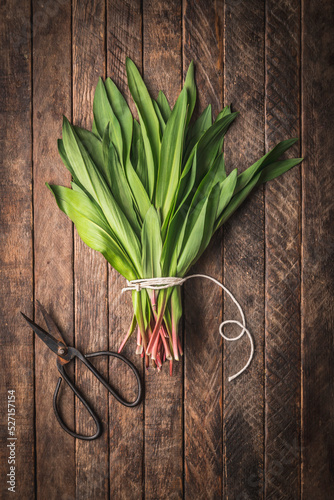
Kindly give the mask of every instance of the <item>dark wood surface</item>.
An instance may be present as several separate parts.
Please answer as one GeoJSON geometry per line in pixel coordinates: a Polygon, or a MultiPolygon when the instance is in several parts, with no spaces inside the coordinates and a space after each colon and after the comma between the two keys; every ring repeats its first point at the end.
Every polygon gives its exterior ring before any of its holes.
{"type": "MultiPolygon", "coordinates": [[[[330,0],[187,0],[179,1],[101,0],[9,1],[1,3],[1,126],[0,232],[1,308],[1,428],[1,499],[14,495],[7,490],[8,459],[7,390],[16,390],[16,497],[22,499],[144,499],[331,500],[334,495],[334,393],[333,214],[334,18],[334,6],[330,0]],[[78,365],[71,374],[103,420],[105,432],[97,442],[76,441],[60,429],[52,411],[52,395],[58,377],[53,355],[35,337],[19,315],[20,310],[41,321],[33,300],[39,299],[56,320],[67,341],[85,352],[117,348],[129,325],[132,298],[120,294],[124,281],[101,257],[83,244],[65,215],[60,212],[44,182],[69,185],[70,178],[57,153],[63,114],[80,126],[91,126],[93,93],[99,76],[110,76],[124,93],[134,111],[126,85],[125,60],[127,54],[137,63],[154,97],[161,88],[174,105],[190,61],[194,59],[199,95],[197,114],[210,102],[215,115],[225,103],[241,112],[225,141],[227,170],[237,167],[242,171],[277,142],[288,137],[301,137],[292,153],[306,157],[302,165],[254,193],[214,238],[195,270],[221,279],[243,305],[248,325],[255,339],[255,357],[248,371],[232,383],[227,378],[241,367],[250,350],[246,340],[226,346],[217,332],[222,317],[231,318],[238,313],[216,287],[197,279],[184,287],[183,341],[185,354],[170,379],[166,366],[161,374],[143,371],[142,359],[134,355],[135,342],[130,342],[123,351],[139,368],[145,384],[145,402],[135,410],[122,407],[78,365]]],[[[94,429],[85,411],[68,390],[62,389],[62,411],[68,424],[81,433],[94,429]]],[[[131,380],[118,364],[102,359],[94,363],[124,395],[131,396],[131,380]]]]}

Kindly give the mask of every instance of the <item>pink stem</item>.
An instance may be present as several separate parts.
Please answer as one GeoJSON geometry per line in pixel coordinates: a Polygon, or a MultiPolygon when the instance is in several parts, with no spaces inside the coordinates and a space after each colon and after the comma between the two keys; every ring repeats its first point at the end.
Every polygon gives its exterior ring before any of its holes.
{"type": "Polygon", "coordinates": [[[166,338],[163,332],[163,328],[161,329],[160,330],[160,335],[164,346],[166,358],[169,360],[173,359],[172,358],[170,350],[168,344],[166,340],[166,338]]]}
{"type": "Polygon", "coordinates": [[[183,352],[179,336],[178,339],[177,339],[179,351],[181,356],[183,355],[183,352]]]}

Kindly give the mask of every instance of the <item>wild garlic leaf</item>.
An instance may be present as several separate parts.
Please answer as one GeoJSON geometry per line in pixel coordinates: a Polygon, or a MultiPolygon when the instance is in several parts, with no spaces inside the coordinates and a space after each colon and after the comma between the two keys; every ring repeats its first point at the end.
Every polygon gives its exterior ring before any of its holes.
{"type": "Polygon", "coordinates": [[[160,135],[162,138],[166,125],[166,123],[163,117],[159,106],[157,102],[158,101],[153,100],[153,105],[157,116],[159,121],[160,127],[160,135]]]}
{"type": "Polygon", "coordinates": [[[193,61],[191,61],[190,65],[189,65],[184,84],[184,88],[186,88],[188,100],[188,105],[189,103],[186,123],[186,125],[188,125],[192,116],[195,107],[196,101],[196,97],[197,93],[194,76],[194,65],[193,61]]]}
{"type": "Polygon", "coordinates": [[[140,114],[140,120],[144,127],[151,147],[154,164],[158,164],[158,161],[160,153],[160,137],[159,122],[155,112],[151,98],[140,74],[137,68],[130,58],[126,58],[126,68],[128,80],[128,85],[139,114],[140,114]]]}
{"type": "Polygon", "coordinates": [[[197,151],[197,163],[198,165],[196,179],[196,184],[198,185],[205,175],[208,172],[218,153],[222,138],[226,133],[230,125],[234,120],[238,113],[231,113],[213,124],[204,134],[198,142],[197,151]]]}
{"type": "Polygon", "coordinates": [[[132,137],[133,125],[133,118],[129,106],[114,82],[108,77],[105,82],[105,86],[109,101],[113,111],[119,123],[121,130],[123,145],[123,157],[122,159],[124,166],[129,159],[130,155],[132,137]]]}
{"type": "Polygon", "coordinates": [[[71,164],[76,166],[75,173],[79,181],[84,187],[94,198],[101,208],[109,224],[120,241],[122,241],[124,248],[127,252],[134,260],[134,265],[139,273],[141,269],[141,250],[139,241],[128,220],[116,202],[106,182],[90,158],[84,147],[81,144],[68,120],[64,119],[63,128],[63,138],[65,150],[71,164]]]}
{"type": "Polygon", "coordinates": [[[155,208],[152,204],[147,212],[147,213],[143,223],[141,235],[142,250],[142,260],[143,278],[161,277],[161,262],[160,264],[162,250],[161,231],[161,227],[159,217],[155,208]]]}
{"type": "Polygon", "coordinates": [[[198,142],[202,136],[212,125],[212,114],[211,105],[209,104],[204,110],[199,117],[195,122],[189,125],[186,136],[185,143],[184,159],[184,163],[186,162],[193,149],[198,142]]]}
{"type": "Polygon", "coordinates": [[[270,181],[283,174],[295,166],[299,165],[303,160],[303,158],[291,158],[293,159],[288,159],[275,162],[270,164],[262,170],[258,181],[258,185],[270,181]]]}
{"type": "Polygon", "coordinates": [[[202,199],[199,203],[192,208],[189,212],[186,222],[185,230],[177,266],[177,273],[180,277],[184,275],[200,250],[205,230],[205,224],[206,212],[209,200],[209,197],[202,199]]]}
{"type": "Polygon", "coordinates": [[[183,89],[174,107],[170,117],[167,123],[161,146],[161,156],[159,164],[159,169],[156,188],[156,206],[161,209],[162,221],[165,221],[172,207],[181,174],[181,165],[184,137],[184,132],[187,115],[187,94],[186,89],[183,89]]]}
{"type": "Polygon", "coordinates": [[[134,210],[132,193],[122,166],[119,161],[118,155],[112,142],[109,146],[108,162],[108,166],[112,182],[112,192],[117,203],[129,221],[133,229],[139,238],[141,229],[139,223],[135,210],[134,210]]]}
{"type": "Polygon", "coordinates": [[[104,159],[103,148],[103,142],[91,132],[78,126],[74,126],[74,130],[78,137],[81,143],[84,147],[92,160],[102,174],[105,178],[108,183],[110,183],[110,179],[108,170],[106,167],[106,163],[104,159]]]}
{"type": "Polygon", "coordinates": [[[157,103],[159,107],[162,116],[165,122],[166,124],[171,114],[171,109],[169,105],[168,101],[164,93],[160,90],[158,94],[157,103]]]}
{"type": "Polygon", "coordinates": [[[139,110],[138,109],[138,113],[141,124],[141,134],[146,158],[147,178],[147,190],[150,200],[153,200],[158,169],[159,167],[159,158],[157,163],[155,161],[150,140],[144,123],[139,110]]]}
{"type": "Polygon", "coordinates": [[[113,111],[109,101],[105,86],[101,78],[100,77],[94,96],[93,107],[94,121],[99,137],[103,140],[104,131],[109,123],[109,128],[110,134],[121,158],[123,154],[123,144],[120,124],[119,123],[113,111]]]}
{"type": "Polygon", "coordinates": [[[264,168],[271,163],[276,162],[280,156],[290,148],[298,139],[294,138],[295,139],[286,140],[281,142],[274,147],[271,151],[266,154],[251,166],[239,175],[236,188],[236,193],[243,189],[253,177],[255,175],[264,168]]]}
{"type": "Polygon", "coordinates": [[[59,207],[74,223],[81,238],[89,247],[102,253],[107,260],[115,269],[129,280],[136,279],[137,275],[128,256],[117,242],[113,238],[107,223],[103,215],[88,198],[83,193],[77,192],[65,187],[53,185],[47,185],[55,197],[59,207]]]}
{"type": "Polygon", "coordinates": [[[205,219],[205,229],[201,243],[198,253],[193,261],[189,265],[188,269],[195,263],[202,254],[208,245],[211,239],[214,232],[214,228],[217,216],[217,212],[221,191],[221,189],[218,181],[212,188],[210,193],[208,196],[208,202],[205,219]]]}
{"type": "Polygon", "coordinates": [[[67,155],[64,146],[63,141],[62,139],[58,139],[57,143],[58,147],[58,152],[60,156],[62,161],[74,179],[76,177],[75,174],[74,170],[71,165],[67,155]]]}
{"type": "Polygon", "coordinates": [[[147,193],[137,173],[134,169],[131,162],[129,160],[126,167],[126,172],[127,178],[130,188],[132,192],[132,196],[136,207],[138,211],[138,214],[142,222],[145,218],[147,212],[151,205],[151,203],[147,193]]]}
{"type": "Polygon", "coordinates": [[[219,200],[217,211],[217,218],[218,220],[223,211],[226,207],[230,201],[234,193],[237,180],[237,175],[238,173],[236,168],[219,184],[221,189],[219,200]]]}
{"type": "MultiPolygon", "coordinates": [[[[132,157],[131,163],[134,169],[147,193],[149,193],[148,174],[147,160],[145,150],[143,139],[141,132],[140,126],[138,123],[139,130],[136,136],[136,144],[133,144],[134,153],[132,157]]],[[[134,130],[137,128],[135,126],[134,130]]]]}
{"type": "Polygon", "coordinates": [[[223,224],[227,221],[234,212],[242,203],[247,197],[252,190],[257,184],[259,180],[261,173],[257,173],[245,187],[238,192],[232,196],[231,200],[224,210],[220,216],[218,221],[216,223],[216,228],[220,227],[223,224]]]}

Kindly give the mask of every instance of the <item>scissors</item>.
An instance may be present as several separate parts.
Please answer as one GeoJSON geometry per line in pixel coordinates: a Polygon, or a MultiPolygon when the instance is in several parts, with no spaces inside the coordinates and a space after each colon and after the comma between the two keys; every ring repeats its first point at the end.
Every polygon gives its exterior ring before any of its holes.
{"type": "Polygon", "coordinates": [[[118,353],[110,351],[100,351],[91,353],[84,355],[74,347],[67,346],[57,326],[41,304],[37,301],[38,306],[42,313],[49,332],[47,332],[21,312],[23,317],[38,336],[57,356],[57,368],[61,375],[57,383],[53,398],[53,407],[55,415],[61,427],[69,434],[75,438],[89,441],[98,438],[102,432],[102,428],[99,419],[72,382],[66,372],[65,366],[75,358],[79,359],[117,400],[118,402],[127,407],[135,407],[140,403],[142,395],[142,386],[139,374],[137,370],[133,364],[123,356],[118,353]],[[104,355],[118,358],[123,362],[131,369],[135,376],[137,382],[138,390],[137,397],[133,402],[129,402],[124,399],[105,381],[101,375],[87,359],[104,355]],[[74,393],[85,407],[95,422],[96,428],[95,434],[88,436],[78,434],[69,429],[63,421],[58,410],[57,398],[62,380],[63,378],[74,393]]]}

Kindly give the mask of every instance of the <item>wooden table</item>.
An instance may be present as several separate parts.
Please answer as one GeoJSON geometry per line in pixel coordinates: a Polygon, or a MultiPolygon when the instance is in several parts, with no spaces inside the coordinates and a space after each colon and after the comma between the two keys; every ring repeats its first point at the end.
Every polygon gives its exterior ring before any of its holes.
{"type": "MultiPolygon", "coordinates": [[[[1,253],[1,498],[13,498],[7,488],[8,460],[7,390],[16,390],[16,498],[23,499],[219,499],[291,499],[328,500],[334,497],[333,456],[334,417],[333,294],[333,165],[334,65],[333,46],[334,4],[329,0],[225,0],[168,0],[109,0],[9,0],[1,5],[1,253]],[[67,217],[59,211],[44,182],[67,184],[71,181],[56,152],[63,114],[82,126],[91,126],[93,93],[99,76],[111,76],[128,98],[124,62],[127,54],[136,62],[153,94],[162,88],[173,105],[191,58],[195,61],[200,98],[197,112],[210,102],[215,116],[225,102],[242,112],[226,138],[226,164],[243,170],[283,138],[300,137],[292,152],[305,157],[303,165],[255,192],[216,237],[195,270],[221,279],[243,305],[257,348],[249,371],[230,384],[226,378],[248,359],[248,341],[223,346],[217,330],[222,317],[233,318],[237,313],[213,284],[198,279],[184,286],[183,340],[186,354],[170,378],[166,368],[162,373],[144,372],[132,341],[123,352],[140,368],[146,386],[145,402],[135,410],[121,407],[77,365],[74,376],[106,424],[103,436],[95,442],[76,441],[60,429],[52,412],[52,394],[58,377],[53,356],[33,334],[19,315],[20,310],[41,322],[33,301],[38,298],[55,318],[68,341],[84,351],[117,348],[127,328],[131,310],[130,297],[119,293],[125,281],[100,256],[83,245],[67,217]]],[[[80,404],[66,390],[62,410],[69,424],[88,434],[93,428],[80,404]]],[[[129,392],[129,381],[120,369],[103,361],[98,366],[114,384],[129,392]]]]}

